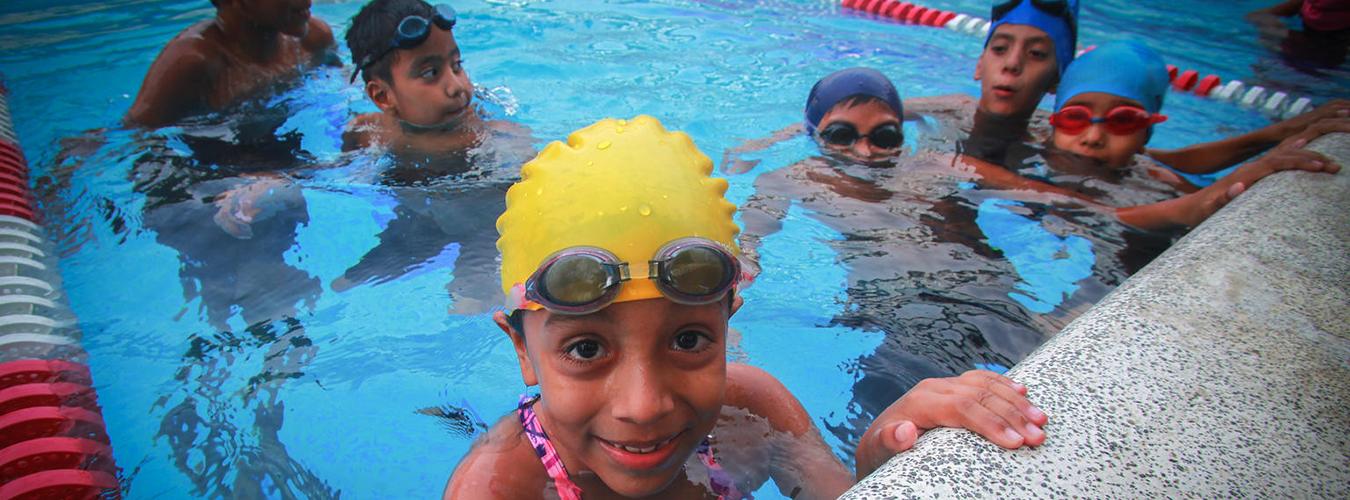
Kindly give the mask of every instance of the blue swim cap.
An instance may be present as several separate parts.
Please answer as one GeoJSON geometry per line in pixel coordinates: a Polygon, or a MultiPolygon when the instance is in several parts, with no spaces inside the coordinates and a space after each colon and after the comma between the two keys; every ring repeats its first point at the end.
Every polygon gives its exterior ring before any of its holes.
{"type": "Polygon", "coordinates": [[[1055,110],[1060,110],[1072,97],[1089,92],[1101,92],[1137,101],[1150,113],[1156,113],[1161,109],[1169,82],[1168,72],[1160,55],[1140,42],[1128,40],[1105,44],[1079,57],[1062,76],[1056,95],[1055,110]]]}
{"type": "Polygon", "coordinates": [[[879,71],[869,68],[855,67],[837,71],[819,80],[811,89],[805,108],[805,123],[808,133],[814,134],[816,127],[827,112],[839,103],[853,96],[868,96],[877,98],[886,103],[899,117],[903,117],[903,108],[897,90],[889,79],[879,71]]]}
{"type": "Polygon", "coordinates": [[[999,27],[1005,24],[1028,25],[1044,31],[1053,41],[1059,71],[1061,76],[1074,58],[1076,47],[1077,21],[1079,9],[1079,0],[1013,0],[997,4],[993,9],[992,22],[985,43],[985,47],[999,27]]]}

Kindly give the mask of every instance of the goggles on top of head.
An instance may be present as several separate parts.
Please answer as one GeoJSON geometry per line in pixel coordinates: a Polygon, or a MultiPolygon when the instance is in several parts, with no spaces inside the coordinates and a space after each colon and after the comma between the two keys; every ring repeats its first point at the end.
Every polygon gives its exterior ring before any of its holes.
{"type": "MultiPolygon", "coordinates": [[[[623,282],[630,279],[627,262],[622,262],[611,252],[595,247],[572,247],[554,253],[526,280],[524,298],[556,313],[578,315],[591,313],[602,309],[614,301],[623,282]]],[[[703,305],[722,299],[740,279],[740,263],[732,253],[716,242],[699,237],[688,237],[672,241],[663,246],[649,262],[648,277],[665,297],[675,302],[688,305],[703,305]]]]}
{"type": "MultiPolygon", "coordinates": [[[[816,133],[824,143],[834,146],[847,147],[851,146],[863,136],[852,123],[840,121],[834,121],[816,133]]],[[[872,146],[882,149],[895,149],[900,147],[903,143],[904,138],[903,133],[898,123],[886,123],[875,127],[865,135],[872,146]]]]}
{"type": "Polygon", "coordinates": [[[403,18],[397,26],[392,40],[387,48],[375,55],[368,55],[357,65],[357,69],[352,75],[349,83],[354,82],[357,75],[396,49],[409,49],[417,47],[425,41],[430,34],[430,28],[433,24],[443,30],[450,30],[455,26],[457,19],[456,11],[450,6],[445,4],[438,4],[433,7],[435,12],[430,20],[419,15],[410,15],[403,18]]]}
{"type": "MultiPolygon", "coordinates": [[[[1069,28],[1070,36],[1076,39],[1077,21],[1068,0],[1029,0],[1036,9],[1051,15],[1065,20],[1069,28]]],[[[1011,0],[994,5],[991,10],[991,19],[996,22],[1000,20],[1027,0],[1011,0]]]]}
{"type": "Polygon", "coordinates": [[[1100,123],[1104,124],[1108,132],[1114,135],[1129,135],[1153,125],[1167,121],[1167,116],[1159,114],[1151,114],[1139,107],[1131,105],[1121,105],[1110,110],[1102,117],[1094,117],[1090,108],[1082,105],[1064,106],[1060,111],[1050,115],[1050,124],[1059,131],[1071,135],[1078,135],[1094,124],[1100,123]]]}

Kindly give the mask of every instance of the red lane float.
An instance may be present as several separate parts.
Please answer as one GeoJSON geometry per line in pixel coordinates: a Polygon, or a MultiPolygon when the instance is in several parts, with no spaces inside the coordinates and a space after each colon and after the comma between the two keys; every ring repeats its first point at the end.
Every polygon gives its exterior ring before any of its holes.
{"type": "Polygon", "coordinates": [[[45,263],[44,241],[28,186],[29,166],[20,148],[8,110],[7,92],[0,83],[0,362],[0,449],[0,500],[21,499],[117,499],[121,493],[109,440],[88,367],[76,361],[88,356],[79,346],[69,314],[61,314],[60,293],[45,277],[57,266],[45,263]]]}
{"type": "MultiPolygon", "coordinates": [[[[1311,99],[1304,97],[1295,97],[1283,92],[1270,92],[1261,87],[1249,88],[1235,79],[1225,84],[1221,78],[1215,75],[1200,76],[1200,72],[1193,70],[1179,71],[1177,67],[1168,64],[1169,80],[1176,91],[1193,93],[1199,96],[1225,102],[1231,102],[1247,108],[1255,108],[1273,117],[1286,119],[1303,113],[1313,108],[1311,99]]],[[[984,36],[988,34],[991,24],[989,20],[974,16],[932,9],[907,2],[896,2],[892,0],[842,0],[841,5],[846,8],[856,10],[906,23],[945,28],[976,36],[984,36]]],[[[1089,46],[1078,53],[1080,55],[1096,47],[1089,46]]]]}

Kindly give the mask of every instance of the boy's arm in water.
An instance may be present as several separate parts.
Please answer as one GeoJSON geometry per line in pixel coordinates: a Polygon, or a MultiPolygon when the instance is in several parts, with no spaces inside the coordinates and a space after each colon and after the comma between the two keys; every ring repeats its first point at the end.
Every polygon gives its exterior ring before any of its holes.
{"type": "Polygon", "coordinates": [[[1042,429],[1049,418],[1027,400],[1027,388],[1001,375],[983,370],[971,370],[957,377],[924,379],[880,414],[863,435],[856,450],[857,476],[860,480],[881,466],[895,454],[910,449],[923,431],[938,427],[967,428],[999,446],[1008,449],[1041,445],[1047,437],[1042,429]]]}
{"type": "Polygon", "coordinates": [[[774,132],[770,137],[745,141],[740,145],[724,152],[721,164],[722,173],[729,175],[741,174],[749,171],[759,164],[759,160],[743,160],[738,157],[743,154],[762,151],[782,142],[792,139],[804,133],[804,126],[800,123],[795,123],[774,132]]]}
{"type": "Polygon", "coordinates": [[[1171,150],[1148,148],[1147,155],[1179,171],[1191,174],[1208,174],[1240,163],[1292,138],[1299,137],[1310,141],[1325,134],[1337,132],[1350,132],[1350,100],[1338,99],[1327,103],[1308,113],[1276,123],[1249,133],[1220,140],[1171,150]]]}
{"type": "Polygon", "coordinates": [[[788,188],[796,181],[787,177],[784,173],[794,167],[788,167],[759,175],[755,182],[755,191],[740,209],[741,221],[743,228],[738,238],[738,244],[745,261],[754,268],[746,270],[753,276],[757,276],[760,269],[758,249],[763,239],[781,230],[782,221],[791,205],[788,188]]]}
{"type": "Polygon", "coordinates": [[[1325,156],[1302,148],[1307,142],[1300,137],[1295,137],[1259,159],[1246,164],[1200,191],[1154,204],[1117,209],[1116,214],[1122,222],[1143,229],[1159,229],[1196,226],[1259,180],[1273,173],[1288,170],[1299,170],[1332,174],[1338,173],[1341,167],[1325,156]]]}

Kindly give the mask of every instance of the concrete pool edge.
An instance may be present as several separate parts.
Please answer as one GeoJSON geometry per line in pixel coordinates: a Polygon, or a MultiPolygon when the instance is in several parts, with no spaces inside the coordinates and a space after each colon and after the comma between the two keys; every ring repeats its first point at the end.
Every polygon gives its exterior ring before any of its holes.
{"type": "MultiPolygon", "coordinates": [[[[1036,450],[1003,451],[966,431],[940,429],[927,433],[911,451],[896,457],[845,494],[842,498],[979,497],[1041,498],[1048,497],[1350,497],[1350,357],[1350,170],[1338,174],[1280,173],[1258,183],[1123,284],[1010,371],[1010,376],[1028,386],[1034,403],[1051,415],[1047,443],[1036,450]]],[[[1310,146],[1350,169],[1350,133],[1320,138],[1310,146]]]]}

